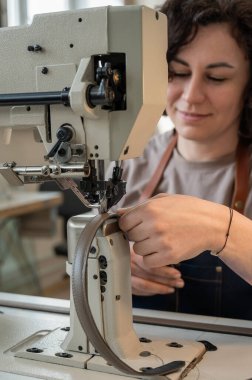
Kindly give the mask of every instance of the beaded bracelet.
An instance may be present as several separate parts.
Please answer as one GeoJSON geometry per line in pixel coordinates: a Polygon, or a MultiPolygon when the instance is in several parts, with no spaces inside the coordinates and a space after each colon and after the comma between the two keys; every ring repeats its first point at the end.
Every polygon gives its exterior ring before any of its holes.
{"type": "Polygon", "coordinates": [[[233,217],[233,209],[231,208],[229,208],[230,214],[229,224],[228,227],[225,240],[223,247],[217,252],[216,253],[211,251],[211,254],[215,256],[217,256],[223,251],[226,246],[230,231],[230,229],[233,217]]]}

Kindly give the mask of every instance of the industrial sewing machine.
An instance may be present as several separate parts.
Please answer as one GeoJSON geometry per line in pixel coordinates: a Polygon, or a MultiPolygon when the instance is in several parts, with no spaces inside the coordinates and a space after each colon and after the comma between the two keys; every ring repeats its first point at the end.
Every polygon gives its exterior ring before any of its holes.
{"type": "Polygon", "coordinates": [[[41,363],[51,363],[68,367],[86,369],[90,377],[90,371],[144,378],[182,379],[199,362],[206,351],[206,345],[195,340],[181,340],[175,342],[168,338],[155,340],[145,336],[138,337],[133,326],[132,317],[129,245],[118,227],[116,216],[106,212],[125,194],[126,188],[121,178],[121,160],[140,156],[165,106],[167,69],[165,55],[167,44],[166,16],[146,7],[129,6],[125,7],[106,7],[41,15],[36,16],[31,25],[14,28],[4,28],[0,30],[1,81],[0,92],[0,129],[3,138],[10,137],[12,128],[33,128],[36,140],[45,144],[45,165],[28,167],[23,163],[7,162],[1,165],[0,172],[12,186],[54,180],[64,189],[71,188],[86,206],[99,209],[99,216],[79,215],[71,219],[68,230],[68,244],[69,252],[67,271],[72,278],[72,286],[70,308],[70,328],[41,329],[3,349],[4,355],[18,367],[3,371],[27,376],[27,372],[19,369],[20,360],[37,360],[37,368],[41,368],[41,363]],[[116,162],[110,179],[105,179],[105,162],[116,162]],[[74,178],[80,178],[80,189],[75,185],[74,178]]]}

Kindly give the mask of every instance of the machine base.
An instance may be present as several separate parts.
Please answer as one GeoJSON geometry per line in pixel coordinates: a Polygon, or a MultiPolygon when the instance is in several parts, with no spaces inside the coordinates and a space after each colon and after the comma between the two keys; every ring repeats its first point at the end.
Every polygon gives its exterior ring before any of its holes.
{"type": "MultiPolygon", "coordinates": [[[[69,326],[69,301],[58,300],[40,297],[24,296],[4,293],[0,293],[0,380],[36,380],[40,379],[61,380],[132,380],[132,377],[107,373],[104,368],[106,365],[100,357],[96,357],[91,360],[83,359],[83,354],[79,353],[74,354],[77,363],[80,355],[82,362],[82,368],[69,365],[69,358],[59,358],[61,362],[55,363],[44,361],[32,360],[15,356],[18,350],[25,350],[25,345],[35,346],[40,338],[44,339],[50,332],[59,331],[58,339],[62,340],[66,332],[58,330],[59,326],[64,327],[69,326]],[[86,362],[93,366],[92,370],[85,369],[86,362]],[[19,342],[23,342],[24,346],[20,346],[19,342]],[[35,340],[29,340],[31,336],[35,340]]],[[[216,351],[209,351],[205,353],[202,359],[186,376],[186,380],[243,380],[252,378],[252,321],[224,319],[219,318],[135,309],[134,313],[135,319],[141,319],[141,323],[136,323],[135,328],[139,336],[149,338],[153,340],[161,340],[169,342],[196,341],[208,341],[217,347],[216,351]]],[[[59,348],[55,346],[52,351],[56,352],[59,348]]],[[[172,378],[170,374],[168,378],[172,378]]]]}
{"type": "MultiPolygon", "coordinates": [[[[59,328],[52,331],[44,330],[39,331],[15,345],[6,351],[7,354],[12,354],[18,358],[28,359],[48,363],[52,363],[71,367],[84,368],[89,370],[126,376],[115,368],[111,366],[99,355],[91,355],[79,352],[61,350],[61,343],[65,340],[67,332],[65,328],[59,328]]],[[[146,335],[140,338],[141,342],[142,350],[139,357],[124,360],[128,365],[138,371],[148,367],[154,368],[173,361],[184,361],[186,364],[182,370],[169,375],[169,379],[174,380],[178,380],[184,377],[201,359],[205,352],[205,347],[202,343],[178,339],[175,343],[172,339],[158,340],[153,340],[146,335]]]]}

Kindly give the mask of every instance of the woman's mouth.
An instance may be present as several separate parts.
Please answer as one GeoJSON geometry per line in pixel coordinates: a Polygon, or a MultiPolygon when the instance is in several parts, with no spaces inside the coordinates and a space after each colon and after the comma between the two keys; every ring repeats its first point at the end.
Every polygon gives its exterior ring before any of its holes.
{"type": "Polygon", "coordinates": [[[198,121],[210,116],[210,114],[200,113],[189,112],[180,110],[177,110],[177,111],[182,119],[186,121],[198,121]]]}

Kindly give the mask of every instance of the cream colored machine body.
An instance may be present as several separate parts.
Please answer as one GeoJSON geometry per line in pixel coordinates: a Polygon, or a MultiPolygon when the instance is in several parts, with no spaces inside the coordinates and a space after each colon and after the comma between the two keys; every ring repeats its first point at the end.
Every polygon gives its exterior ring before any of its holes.
{"type": "Polygon", "coordinates": [[[35,16],[32,25],[15,28],[4,28],[0,30],[0,131],[2,139],[9,140],[12,129],[32,128],[37,139],[45,145],[45,164],[27,167],[20,156],[20,162],[6,162],[1,165],[0,172],[12,185],[18,185],[56,180],[62,188],[71,188],[86,206],[99,208],[101,222],[84,235],[94,219],[84,216],[74,217],[69,224],[69,260],[66,271],[72,276],[73,292],[71,299],[70,332],[60,328],[45,332],[38,332],[9,348],[8,352],[19,358],[30,359],[105,372],[125,374],[142,378],[156,378],[169,376],[169,379],[180,379],[204,354],[206,346],[197,342],[181,342],[182,350],[176,352],[167,340],[152,341],[146,338],[139,339],[132,325],[130,273],[130,256],[128,243],[118,228],[116,218],[103,214],[125,194],[125,184],[121,179],[120,161],[141,155],[144,147],[152,133],[165,107],[167,67],[165,57],[167,45],[167,29],[165,16],[145,7],[107,7],[35,16]],[[105,161],[115,161],[115,167],[110,179],[106,181],[104,175],[105,161]],[[81,179],[79,189],[72,179],[77,177],[81,179]],[[84,301],[88,296],[88,306],[84,301]],[[92,239],[87,243],[91,234],[92,239]]]}
{"type": "MultiPolygon", "coordinates": [[[[127,6],[129,7],[105,7],[41,15],[35,16],[33,22],[30,26],[2,28],[0,35],[1,74],[0,85],[0,128],[2,139],[9,140],[12,128],[33,128],[38,140],[42,140],[46,150],[44,166],[26,167],[21,158],[19,162],[5,164],[1,169],[2,174],[13,184],[31,183],[55,179],[64,187],[71,186],[66,179],[76,177],[85,178],[83,185],[83,202],[94,207],[101,207],[105,210],[111,207],[112,199],[115,195],[108,184],[104,183],[104,161],[118,161],[140,156],[165,106],[167,67],[165,61],[165,53],[167,45],[166,20],[164,16],[148,8],[127,6]]],[[[119,187],[120,197],[125,191],[124,186],[119,187]]]]}

